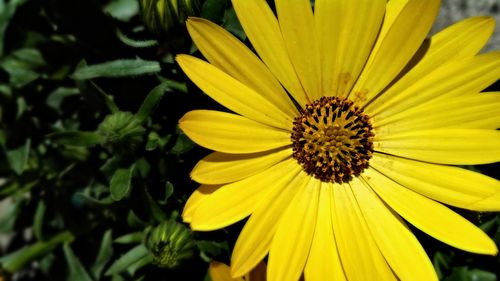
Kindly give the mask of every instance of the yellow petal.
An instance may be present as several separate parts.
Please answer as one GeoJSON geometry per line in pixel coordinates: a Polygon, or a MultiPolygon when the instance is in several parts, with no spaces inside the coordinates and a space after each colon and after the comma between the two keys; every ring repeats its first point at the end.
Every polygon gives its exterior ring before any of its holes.
{"type": "Polygon", "coordinates": [[[370,230],[380,250],[387,261],[400,280],[413,280],[417,281],[424,280],[438,280],[435,270],[427,255],[417,239],[407,227],[401,219],[392,213],[367,185],[358,178],[354,178],[350,183],[351,187],[370,230]]]}
{"type": "Polygon", "coordinates": [[[279,23],[286,48],[295,70],[308,97],[314,100],[321,98],[321,88],[320,59],[317,41],[314,35],[314,18],[310,2],[309,0],[276,0],[275,2],[279,23]]]}
{"type": "Polygon", "coordinates": [[[187,27],[191,37],[204,56],[215,66],[238,80],[268,100],[275,106],[292,118],[297,115],[298,111],[278,81],[260,59],[242,43],[231,34],[223,28],[207,20],[199,18],[190,18],[187,22],[187,27]]]}
{"type": "Polygon", "coordinates": [[[187,113],[180,119],[179,126],[188,137],[200,145],[213,150],[228,153],[253,153],[260,152],[286,146],[291,144],[289,132],[270,127],[244,117],[237,115],[223,112],[206,110],[195,110],[187,113]]]}
{"type": "MultiPolygon", "coordinates": [[[[351,89],[366,61],[380,29],[384,15],[386,4],[386,0],[341,0],[337,1],[327,0],[316,0],[314,13],[315,21],[314,27],[317,35],[321,65],[322,96],[346,96],[348,91],[351,89]]],[[[309,51],[307,48],[303,51],[309,51]]]]}
{"type": "Polygon", "coordinates": [[[365,108],[365,112],[373,116],[383,109],[382,105],[399,94],[401,92],[410,87],[419,80],[449,61],[472,56],[476,54],[486,43],[494,30],[495,22],[491,17],[473,17],[461,21],[432,36],[429,42],[423,44],[422,56],[418,62],[403,77],[390,87],[387,93],[383,94],[377,98],[365,108]]]}
{"type": "Polygon", "coordinates": [[[438,98],[452,98],[468,94],[480,92],[497,80],[500,75],[500,52],[494,52],[466,59],[456,60],[445,64],[431,72],[427,75],[408,85],[404,89],[390,87],[382,96],[388,96],[386,100],[382,103],[377,103],[377,107],[373,106],[370,110],[370,116],[381,118],[385,118],[408,109],[426,103],[433,102],[438,98]]]}
{"type": "Polygon", "coordinates": [[[215,152],[207,156],[198,162],[191,172],[192,179],[200,183],[209,184],[222,184],[237,181],[260,172],[291,156],[292,152],[291,148],[286,148],[252,154],[231,154],[215,152]]]}
{"type": "Polygon", "coordinates": [[[470,129],[444,129],[413,131],[394,134],[390,134],[390,128],[386,131],[376,131],[374,146],[375,151],[387,153],[398,156],[435,163],[444,164],[469,165],[474,164],[485,164],[500,161],[500,131],[492,130],[470,129]]]}
{"type": "Polygon", "coordinates": [[[383,131],[385,126],[392,134],[407,131],[412,131],[425,129],[450,128],[495,129],[500,126],[500,93],[476,93],[474,94],[468,94],[451,99],[440,99],[421,106],[417,106],[393,115],[382,118],[374,117],[374,123],[377,130],[383,131]]]}
{"type": "Polygon", "coordinates": [[[278,22],[272,11],[265,0],[255,0],[251,1],[245,0],[232,0],[233,6],[240,22],[247,36],[260,57],[281,83],[302,107],[308,102],[307,96],[299,80],[292,64],[285,46],[278,22]]]}
{"type": "Polygon", "coordinates": [[[233,276],[242,276],[251,269],[268,254],[271,244],[279,222],[283,214],[290,205],[290,202],[294,197],[296,193],[309,183],[309,177],[306,173],[301,171],[301,167],[298,164],[289,172],[291,176],[295,175],[292,181],[275,187],[258,205],[246,223],[238,238],[231,257],[231,267],[233,276]]]}
{"type": "Polygon", "coordinates": [[[390,83],[409,61],[421,45],[431,27],[438,12],[440,1],[436,0],[420,1],[422,0],[409,0],[408,2],[397,15],[384,37],[378,39],[365,67],[358,80],[350,96],[352,99],[361,103],[365,100],[369,101],[390,83]]]}
{"type": "Polygon", "coordinates": [[[219,185],[202,185],[192,193],[188,199],[184,207],[182,215],[183,221],[187,223],[191,222],[192,217],[194,212],[201,202],[209,196],[214,192],[221,186],[219,185]]]}
{"type": "Polygon", "coordinates": [[[391,156],[384,154],[375,153],[370,161],[370,166],[382,173],[386,176],[404,186],[416,192],[425,196],[442,202],[446,204],[461,208],[479,211],[500,211],[500,181],[472,171],[456,167],[432,164],[391,156]]]}
{"type": "Polygon", "coordinates": [[[495,255],[498,251],[494,242],[483,232],[479,228],[446,207],[437,202],[416,193],[402,186],[386,177],[382,174],[373,169],[366,169],[363,174],[363,178],[369,183],[371,188],[393,209],[406,220],[416,227],[437,239],[454,247],[475,253],[495,255]]]}
{"type": "Polygon", "coordinates": [[[345,184],[344,185],[330,184],[333,193],[332,210],[332,220],[334,233],[343,267],[348,280],[397,280],[375,242],[358,205],[349,185],[345,184]]]}
{"type": "Polygon", "coordinates": [[[331,199],[333,195],[331,190],[332,186],[327,183],[321,183],[320,197],[319,202],[318,216],[312,244],[305,268],[304,273],[306,280],[311,281],[322,281],[326,280],[333,281],[345,281],[346,279],[338,253],[333,231],[331,217],[331,199]]]}
{"type": "Polygon", "coordinates": [[[211,262],[209,268],[210,278],[211,276],[212,281],[244,281],[244,279],[240,278],[232,278],[230,274],[230,268],[226,265],[222,263],[216,262],[211,262]]]}
{"type": "Polygon", "coordinates": [[[296,160],[292,159],[280,163],[272,167],[265,171],[240,181],[222,186],[215,192],[202,201],[194,211],[191,221],[191,226],[193,230],[207,231],[222,228],[238,221],[244,218],[254,211],[259,202],[265,198],[271,192],[276,188],[279,188],[290,182],[295,175],[289,170],[296,168],[297,164],[296,160]]]}
{"type": "Polygon", "coordinates": [[[208,95],[222,105],[235,112],[255,121],[282,129],[291,130],[293,125],[293,115],[288,115],[282,111],[275,105],[271,103],[268,99],[227,74],[216,67],[204,61],[194,57],[186,55],[178,55],[176,59],[182,69],[191,80],[202,90],[208,95]]]}
{"type": "Polygon", "coordinates": [[[268,272],[267,276],[269,281],[298,280],[302,273],[309,253],[315,227],[317,216],[320,186],[320,181],[310,176],[309,183],[301,188],[290,203],[290,205],[283,215],[280,221],[272,242],[269,254],[268,267],[268,272]]]}

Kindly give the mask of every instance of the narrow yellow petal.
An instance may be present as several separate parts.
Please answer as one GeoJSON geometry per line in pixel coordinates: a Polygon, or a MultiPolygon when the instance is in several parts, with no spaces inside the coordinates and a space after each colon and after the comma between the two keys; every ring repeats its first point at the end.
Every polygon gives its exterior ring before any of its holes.
{"type": "Polygon", "coordinates": [[[208,95],[219,103],[231,110],[248,118],[261,123],[287,130],[292,130],[294,115],[288,115],[267,99],[261,95],[216,67],[204,61],[194,57],[186,55],[179,55],[175,58],[183,70],[190,79],[208,95]]]}
{"type": "Polygon", "coordinates": [[[184,207],[182,214],[183,221],[187,223],[190,223],[194,212],[201,202],[209,196],[214,192],[221,186],[219,185],[202,185],[192,193],[188,199],[184,207]]]}
{"type": "Polygon", "coordinates": [[[445,64],[431,71],[425,76],[411,83],[407,84],[405,88],[393,87],[389,88],[380,98],[382,102],[373,105],[369,111],[371,117],[385,118],[413,107],[426,103],[432,102],[439,98],[452,98],[472,93],[478,93],[496,81],[500,75],[500,52],[494,52],[473,57],[466,59],[455,60],[445,64]],[[388,98],[383,99],[384,95],[388,98]]]}
{"type": "Polygon", "coordinates": [[[276,9],[281,30],[285,45],[295,70],[308,97],[314,100],[321,98],[321,86],[320,63],[319,49],[314,32],[314,18],[311,5],[309,0],[275,0],[276,9]]]}
{"type": "Polygon", "coordinates": [[[396,182],[418,193],[443,203],[461,208],[479,211],[500,211],[500,181],[472,171],[451,166],[439,165],[405,159],[384,154],[375,153],[370,161],[370,166],[374,168],[396,182]]]}
{"type": "Polygon", "coordinates": [[[270,247],[278,225],[283,215],[290,205],[290,202],[294,197],[309,181],[309,176],[305,173],[301,171],[301,167],[297,164],[289,173],[292,175],[296,175],[291,182],[276,186],[258,205],[246,223],[238,238],[231,257],[231,267],[233,276],[242,276],[251,269],[268,254],[270,247]]]}
{"type": "Polygon", "coordinates": [[[497,129],[500,125],[500,93],[495,92],[493,93],[482,93],[468,94],[451,99],[440,99],[427,104],[417,106],[390,116],[382,117],[375,117],[373,121],[377,130],[384,131],[384,126],[391,134],[409,131],[444,128],[497,129]]]}
{"type": "Polygon", "coordinates": [[[209,268],[209,273],[212,280],[213,281],[245,281],[244,279],[240,278],[232,278],[230,274],[230,268],[225,264],[217,262],[211,262],[209,268]]]}
{"type": "Polygon", "coordinates": [[[343,281],[347,280],[344,273],[335,241],[331,217],[332,186],[327,183],[321,183],[320,197],[319,202],[318,216],[312,244],[308,259],[304,271],[305,279],[309,281],[322,281],[326,280],[333,281],[343,281]]]}
{"type": "Polygon", "coordinates": [[[270,71],[260,59],[242,43],[230,33],[223,28],[207,20],[199,18],[190,18],[187,22],[187,27],[191,37],[204,56],[215,66],[230,75],[268,100],[275,106],[292,118],[297,115],[298,111],[280,84],[270,71]]]}
{"type": "Polygon", "coordinates": [[[261,200],[265,199],[267,195],[275,189],[280,187],[290,182],[295,175],[289,170],[296,168],[297,164],[295,160],[291,159],[280,163],[272,167],[265,171],[240,181],[222,186],[215,192],[202,201],[194,211],[191,220],[191,226],[193,230],[206,231],[222,228],[238,221],[244,218],[253,212],[261,200]]]}
{"type": "Polygon", "coordinates": [[[346,96],[352,87],[363,67],[369,55],[381,26],[384,15],[386,4],[386,0],[341,0],[337,1],[327,0],[316,0],[314,13],[315,21],[314,26],[319,47],[319,52],[321,64],[321,70],[322,96],[346,96]]]}
{"type": "Polygon", "coordinates": [[[413,280],[417,281],[424,280],[439,280],[431,262],[425,251],[411,231],[407,227],[401,219],[392,213],[367,185],[358,178],[354,178],[350,183],[351,187],[369,228],[378,246],[384,257],[400,280],[413,280]]]}
{"type": "Polygon", "coordinates": [[[293,151],[288,147],[286,148],[252,154],[231,154],[215,152],[207,156],[198,162],[191,172],[192,179],[200,183],[209,184],[223,184],[232,182],[246,178],[262,171],[291,156],[293,151]]]}
{"type": "Polygon", "coordinates": [[[431,27],[438,12],[440,0],[430,0],[426,1],[418,0],[409,0],[408,2],[397,15],[384,37],[378,39],[365,67],[358,80],[350,96],[354,100],[361,103],[370,100],[389,84],[411,59],[422,43],[431,27]]]}
{"type": "Polygon", "coordinates": [[[382,255],[372,236],[349,185],[345,184],[344,185],[330,184],[333,193],[332,210],[332,220],[334,233],[343,267],[348,280],[381,280],[388,281],[397,279],[382,255]]]}
{"type": "Polygon", "coordinates": [[[298,280],[302,273],[310,250],[316,222],[320,189],[320,181],[310,176],[309,183],[301,188],[294,197],[279,223],[271,245],[269,254],[267,279],[271,281],[294,280],[298,280]]]}
{"type": "Polygon", "coordinates": [[[364,171],[363,177],[374,191],[393,209],[406,220],[421,230],[441,241],[454,247],[467,251],[483,254],[495,255],[498,251],[494,242],[483,232],[479,228],[446,207],[435,201],[418,194],[400,185],[373,169],[368,169],[364,171]]]}
{"type": "Polygon", "coordinates": [[[223,112],[206,110],[195,110],[187,113],[180,119],[179,126],[188,137],[197,143],[207,148],[218,151],[228,153],[253,153],[260,152],[286,146],[291,144],[289,132],[270,127],[244,117],[237,115],[223,112]]]}
{"type": "Polygon", "coordinates": [[[302,107],[308,102],[308,98],[302,86],[289,57],[282,35],[279,24],[272,11],[265,0],[255,0],[251,1],[245,0],[232,0],[233,6],[240,22],[247,36],[260,57],[281,83],[302,107]]]}
{"type": "Polygon", "coordinates": [[[495,22],[492,18],[486,17],[473,17],[461,21],[432,36],[430,40],[421,47],[422,53],[420,60],[391,87],[388,92],[379,96],[374,100],[365,108],[365,112],[373,116],[377,114],[382,109],[382,105],[396,96],[401,92],[405,90],[424,77],[447,62],[459,58],[465,58],[473,56],[485,45],[494,30],[495,22]]]}
{"type": "Polygon", "coordinates": [[[500,131],[492,130],[470,129],[450,129],[444,128],[442,129],[414,131],[392,134],[388,131],[376,131],[374,146],[375,151],[387,153],[398,156],[429,162],[443,164],[469,165],[474,164],[485,164],[500,161],[500,131]]]}

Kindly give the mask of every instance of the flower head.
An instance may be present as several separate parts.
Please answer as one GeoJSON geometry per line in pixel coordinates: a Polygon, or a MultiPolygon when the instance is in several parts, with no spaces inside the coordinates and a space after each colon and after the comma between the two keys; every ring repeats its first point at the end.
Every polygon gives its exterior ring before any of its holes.
{"type": "Polygon", "coordinates": [[[231,269],[233,277],[243,276],[268,255],[268,280],[298,280],[302,273],[306,280],[438,280],[434,270],[424,250],[407,226],[409,223],[444,243],[470,252],[495,255],[498,251],[494,242],[479,229],[443,204],[478,211],[500,210],[500,183],[495,179],[451,165],[485,164],[500,160],[500,94],[480,92],[500,77],[500,52],[477,55],[492,33],[495,21],[484,16],[464,20],[426,40],[427,34],[438,11],[439,0],[315,0],[314,11],[308,0],[275,0],[276,16],[264,0],[232,0],[235,11],[257,55],[221,27],[202,19],[192,18],[187,24],[190,35],[208,62],[186,55],[179,55],[176,60],[190,79],[208,95],[234,113],[205,110],[189,111],[180,121],[180,127],[194,142],[216,151],[199,162],[191,173],[192,178],[203,185],[188,200],[182,217],[194,230],[207,231],[221,228],[249,217],[233,250],[231,269]]]}

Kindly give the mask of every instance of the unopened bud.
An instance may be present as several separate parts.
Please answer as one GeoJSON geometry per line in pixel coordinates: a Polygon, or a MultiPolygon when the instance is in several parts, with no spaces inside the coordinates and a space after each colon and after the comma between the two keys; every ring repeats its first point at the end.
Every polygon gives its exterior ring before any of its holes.
{"type": "Polygon", "coordinates": [[[150,230],[146,237],[146,246],[153,257],[153,263],[162,268],[172,268],[177,266],[183,260],[192,256],[194,247],[195,245],[192,236],[191,231],[182,224],[171,220],[162,223],[156,227],[150,230]]]}
{"type": "Polygon", "coordinates": [[[158,34],[164,34],[184,25],[186,19],[190,16],[194,16],[198,8],[198,0],[140,0],[140,5],[142,17],[145,24],[150,30],[158,34]]]}
{"type": "Polygon", "coordinates": [[[142,141],[142,137],[144,133],[144,129],[134,115],[129,112],[118,112],[107,116],[98,127],[99,134],[103,136],[105,140],[105,145],[109,145],[113,147],[124,147],[133,148],[142,141]]]}

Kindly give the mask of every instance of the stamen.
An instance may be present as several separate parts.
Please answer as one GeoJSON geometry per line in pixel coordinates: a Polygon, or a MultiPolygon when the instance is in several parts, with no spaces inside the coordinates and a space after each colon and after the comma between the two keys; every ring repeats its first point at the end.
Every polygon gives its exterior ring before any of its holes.
{"type": "Polygon", "coordinates": [[[367,168],[373,152],[373,130],[368,116],[350,100],[334,97],[324,97],[309,104],[302,110],[301,115],[295,118],[293,132],[291,136],[293,147],[293,156],[307,173],[324,182],[346,183],[350,181],[353,176],[359,176],[363,170],[367,168]]]}

